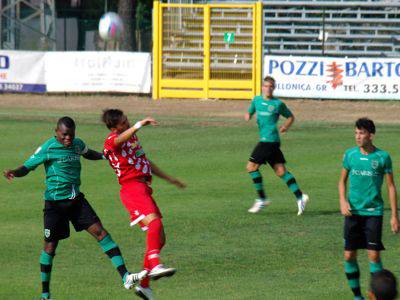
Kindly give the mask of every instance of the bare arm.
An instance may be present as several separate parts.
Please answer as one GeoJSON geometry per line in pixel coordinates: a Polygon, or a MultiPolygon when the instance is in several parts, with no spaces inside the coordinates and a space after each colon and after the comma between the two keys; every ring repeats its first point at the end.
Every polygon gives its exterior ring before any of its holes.
{"type": "Polygon", "coordinates": [[[349,171],[344,168],[342,168],[341,175],[340,177],[338,186],[339,192],[340,208],[342,215],[347,216],[351,216],[350,207],[350,205],[346,198],[346,185],[348,177],[348,172],[349,171]]]}
{"type": "Polygon", "coordinates": [[[30,171],[24,166],[23,165],[13,170],[9,170],[9,169],[3,171],[3,176],[9,180],[11,180],[15,177],[23,177],[27,175],[30,171]]]}
{"type": "Polygon", "coordinates": [[[293,123],[294,123],[295,119],[294,115],[293,115],[289,117],[285,120],[284,124],[280,127],[280,133],[284,133],[289,130],[289,129],[293,123]]]}
{"type": "Polygon", "coordinates": [[[386,173],[386,179],[388,191],[389,201],[390,199],[391,213],[391,229],[393,233],[397,233],[399,230],[398,208],[397,203],[397,196],[396,187],[394,181],[393,175],[392,173],[388,173],[387,175],[386,173]]]}
{"type": "Polygon", "coordinates": [[[251,114],[247,112],[245,115],[245,119],[246,121],[250,121],[252,117],[252,114],[251,114]]]}
{"type": "Polygon", "coordinates": [[[133,126],[121,133],[114,141],[115,145],[118,146],[128,141],[132,136],[134,134],[143,126],[151,125],[155,125],[159,124],[153,119],[151,118],[147,118],[140,121],[139,121],[133,126]]]}
{"type": "Polygon", "coordinates": [[[165,173],[156,165],[151,161],[150,161],[153,174],[160,178],[161,178],[178,187],[179,188],[185,188],[186,186],[186,184],[177,179],[170,176],[165,173]]]}
{"type": "Polygon", "coordinates": [[[99,160],[103,159],[103,154],[94,150],[90,149],[88,149],[88,150],[85,154],[81,155],[86,159],[91,160],[99,160]]]}

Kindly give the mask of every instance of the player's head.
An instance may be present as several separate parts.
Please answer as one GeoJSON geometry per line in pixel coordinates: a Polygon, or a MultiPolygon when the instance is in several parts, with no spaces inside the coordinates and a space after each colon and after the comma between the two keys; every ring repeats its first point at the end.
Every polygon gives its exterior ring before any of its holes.
{"type": "Polygon", "coordinates": [[[121,110],[117,109],[107,109],[103,110],[102,120],[111,131],[115,132],[120,133],[128,129],[130,126],[129,122],[126,115],[121,110]]]}
{"type": "Polygon", "coordinates": [[[356,121],[355,126],[355,136],[356,144],[361,147],[367,146],[371,144],[375,133],[375,126],[373,121],[367,118],[361,118],[356,121]]]}
{"type": "Polygon", "coordinates": [[[263,95],[267,97],[268,98],[272,98],[273,92],[275,88],[275,80],[274,78],[270,76],[266,76],[263,80],[262,87],[262,91],[263,95]]]}
{"type": "Polygon", "coordinates": [[[58,120],[56,130],[55,128],[56,136],[57,140],[66,147],[72,146],[71,145],[75,137],[75,130],[76,126],[74,121],[71,117],[66,116],[64,117],[63,117],[58,120]]]}
{"type": "Polygon", "coordinates": [[[397,281],[395,276],[390,271],[386,270],[381,270],[383,271],[376,272],[372,274],[371,279],[370,285],[370,289],[368,293],[370,300],[391,300],[396,299],[398,293],[397,288],[397,281]]]}

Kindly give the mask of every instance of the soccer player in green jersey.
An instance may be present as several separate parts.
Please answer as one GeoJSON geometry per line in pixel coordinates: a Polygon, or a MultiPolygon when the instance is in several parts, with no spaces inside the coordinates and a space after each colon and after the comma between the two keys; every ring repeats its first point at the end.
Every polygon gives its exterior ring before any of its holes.
{"type": "Polygon", "coordinates": [[[399,229],[396,188],[393,177],[392,162],[389,154],[373,145],[373,140],[375,133],[375,126],[372,120],[363,117],[355,122],[355,141],[358,146],[348,149],[345,153],[343,159],[343,166],[339,183],[340,211],[345,216],[344,225],[344,249],[345,271],[350,287],[354,294],[355,299],[364,299],[361,293],[359,280],[360,274],[357,259],[357,249],[367,249],[369,261],[370,272],[374,273],[382,270],[382,264],[380,256],[380,251],[385,249],[382,243],[383,202],[381,191],[382,184],[385,176],[387,185],[391,209],[391,228],[393,233],[397,233],[399,229]],[[346,195],[346,185],[348,178],[350,183],[347,198],[346,195]]]}
{"type": "Polygon", "coordinates": [[[3,175],[11,181],[14,177],[23,177],[43,163],[46,174],[46,190],[44,196],[45,201],[44,210],[44,248],[40,256],[40,263],[42,286],[42,292],[41,299],[50,299],[50,291],[49,287],[53,260],[57,246],[60,240],[68,238],[70,234],[69,221],[73,224],[76,231],[86,230],[97,240],[104,253],[109,257],[122,278],[125,288],[129,289],[147,275],[145,271],[133,274],[128,272],[119,248],[104,227],[93,209],[80,191],[80,175],[81,169],[80,156],[90,160],[99,160],[104,158],[102,154],[88,148],[82,140],[75,137],[75,123],[69,116],[59,119],[55,132],[56,136],[49,139],[41,146],[36,151],[23,165],[13,170],[4,170],[3,175]]]}
{"type": "Polygon", "coordinates": [[[294,121],[294,116],[285,104],[277,98],[273,97],[273,92],[275,88],[275,81],[273,77],[268,76],[264,78],[262,86],[262,95],[254,97],[248,110],[245,116],[246,121],[250,120],[255,113],[257,116],[257,123],[259,128],[260,140],[254,149],[247,164],[247,170],[251,177],[258,196],[253,205],[248,211],[251,213],[257,213],[263,208],[271,203],[266,194],[263,184],[262,176],[259,170],[260,165],[268,163],[273,169],[276,175],[283,180],[294,194],[296,198],[298,207],[298,215],[303,214],[306,205],[309,199],[308,195],[302,193],[293,175],[286,169],[285,165],[286,161],[280,148],[280,138],[279,133],[286,133],[294,121]],[[278,131],[277,123],[281,115],[287,119],[278,131]]]}

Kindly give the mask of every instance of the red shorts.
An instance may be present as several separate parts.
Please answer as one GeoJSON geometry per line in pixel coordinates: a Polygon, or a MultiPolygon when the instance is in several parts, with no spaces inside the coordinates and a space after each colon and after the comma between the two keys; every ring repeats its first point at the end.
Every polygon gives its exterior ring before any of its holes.
{"type": "Polygon", "coordinates": [[[120,191],[120,197],[123,204],[130,214],[131,221],[130,225],[133,226],[139,224],[143,231],[149,229],[141,221],[148,215],[153,213],[157,214],[162,217],[160,210],[155,202],[152,197],[152,188],[145,182],[135,181],[131,181],[123,184],[120,191]]]}

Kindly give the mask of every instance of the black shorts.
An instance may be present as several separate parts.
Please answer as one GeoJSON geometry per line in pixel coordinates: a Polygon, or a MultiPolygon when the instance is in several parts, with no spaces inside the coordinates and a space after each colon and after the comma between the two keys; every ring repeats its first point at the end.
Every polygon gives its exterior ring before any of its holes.
{"type": "Polygon", "coordinates": [[[69,200],[71,199],[52,201],[45,201],[44,216],[44,237],[46,242],[61,240],[69,237],[70,235],[69,221],[72,223],[76,231],[80,231],[85,230],[95,223],[100,222],[100,220],[93,209],[85,198],[83,193],[80,193],[75,199],[69,200]]]}
{"type": "Polygon", "coordinates": [[[286,163],[286,161],[282,152],[280,149],[280,143],[278,142],[259,142],[254,149],[249,159],[249,161],[257,164],[266,164],[266,161],[272,167],[276,164],[282,164],[286,163]]]}
{"type": "Polygon", "coordinates": [[[382,232],[383,216],[367,216],[353,215],[351,216],[345,217],[344,224],[344,234],[345,250],[350,250],[364,249],[380,251],[385,249],[382,240],[382,232]]]}

